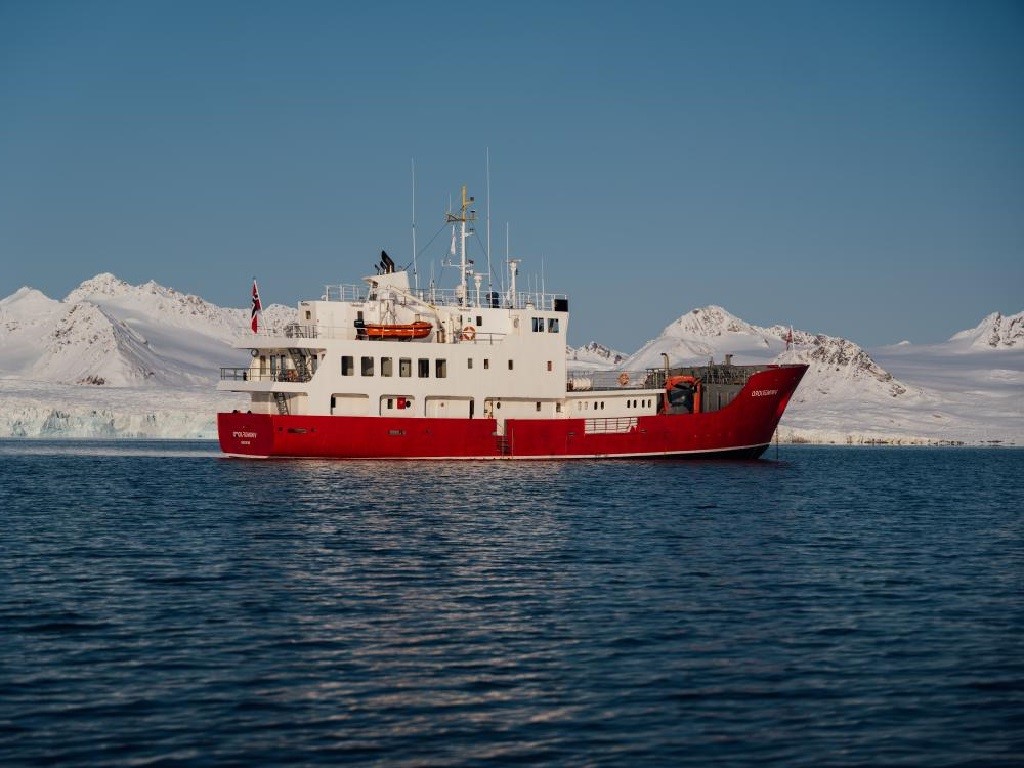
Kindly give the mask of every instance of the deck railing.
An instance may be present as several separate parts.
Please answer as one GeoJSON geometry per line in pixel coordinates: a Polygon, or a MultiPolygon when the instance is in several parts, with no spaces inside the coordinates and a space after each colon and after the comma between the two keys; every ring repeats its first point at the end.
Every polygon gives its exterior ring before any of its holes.
{"type": "MultiPolygon", "coordinates": [[[[247,333],[239,337],[240,341],[252,341],[255,347],[269,339],[287,338],[292,339],[359,339],[359,331],[353,326],[323,326],[290,324],[283,327],[261,329],[256,335],[247,333]]],[[[473,339],[465,338],[456,330],[456,339],[457,343],[487,344],[492,345],[500,342],[509,334],[478,331],[473,339]]],[[[388,341],[409,341],[409,339],[396,339],[388,339],[388,341]]],[[[439,332],[435,328],[432,332],[436,339],[439,332]]]]}
{"type": "Polygon", "coordinates": [[[585,420],[585,434],[610,433],[626,433],[634,430],[637,426],[638,422],[636,417],[613,417],[609,418],[594,418],[585,420]]]}
{"type": "MultiPolygon", "coordinates": [[[[539,292],[518,292],[511,299],[507,294],[494,291],[480,292],[480,301],[476,300],[477,292],[470,288],[468,301],[461,299],[457,288],[432,288],[434,289],[409,290],[408,297],[429,305],[438,306],[473,308],[478,307],[507,308],[535,308],[542,311],[554,311],[556,299],[567,300],[567,294],[539,292]]],[[[368,285],[326,285],[322,300],[330,301],[348,301],[359,302],[376,299],[370,297],[368,285]]],[[[382,287],[379,292],[386,293],[395,290],[387,287],[382,287]]],[[[399,296],[403,296],[404,292],[393,291],[399,296]]]]}
{"type": "Polygon", "coordinates": [[[297,371],[289,369],[284,371],[266,372],[254,371],[250,368],[222,367],[220,371],[220,381],[300,383],[311,381],[312,376],[308,374],[303,375],[297,371]]]}
{"type": "Polygon", "coordinates": [[[609,371],[571,370],[567,373],[566,391],[601,391],[652,388],[658,386],[650,375],[649,371],[609,371]]]}

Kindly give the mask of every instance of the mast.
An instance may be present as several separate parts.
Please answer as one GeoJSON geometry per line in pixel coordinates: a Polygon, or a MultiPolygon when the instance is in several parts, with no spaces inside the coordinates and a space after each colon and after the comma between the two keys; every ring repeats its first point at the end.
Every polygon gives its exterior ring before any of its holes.
{"type": "Polygon", "coordinates": [[[446,223],[459,223],[461,245],[459,249],[460,255],[460,300],[467,306],[469,297],[467,276],[470,270],[466,254],[466,241],[473,230],[466,225],[476,219],[476,212],[470,209],[470,205],[476,200],[473,196],[467,196],[467,187],[463,184],[461,192],[462,200],[460,210],[458,214],[450,212],[446,214],[446,223]]]}
{"type": "Polygon", "coordinates": [[[509,223],[506,221],[506,264],[510,283],[507,296],[507,306],[510,308],[516,308],[517,304],[517,293],[516,278],[518,274],[518,267],[521,261],[520,259],[511,259],[510,254],[510,246],[509,223]]]}

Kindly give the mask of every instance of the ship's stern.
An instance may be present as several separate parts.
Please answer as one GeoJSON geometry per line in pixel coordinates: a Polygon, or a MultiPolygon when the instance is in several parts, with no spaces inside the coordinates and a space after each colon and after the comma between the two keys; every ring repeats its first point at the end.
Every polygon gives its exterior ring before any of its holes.
{"type": "Polygon", "coordinates": [[[266,458],[273,455],[273,428],[272,417],[267,414],[256,414],[249,412],[234,411],[229,413],[223,412],[217,414],[218,438],[221,451],[228,456],[254,458],[266,458]]]}

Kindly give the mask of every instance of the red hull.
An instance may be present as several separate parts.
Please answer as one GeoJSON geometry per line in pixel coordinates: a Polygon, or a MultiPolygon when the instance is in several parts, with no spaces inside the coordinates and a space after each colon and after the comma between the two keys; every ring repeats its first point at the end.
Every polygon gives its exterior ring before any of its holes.
{"type": "Polygon", "coordinates": [[[642,416],[631,419],[510,419],[505,422],[505,436],[496,435],[496,421],[488,419],[466,419],[277,415],[234,412],[218,414],[218,431],[221,450],[231,456],[360,459],[511,459],[716,456],[758,457],[768,446],[783,412],[806,369],[805,365],[767,369],[752,376],[733,401],[720,410],[711,413],[642,416]]]}

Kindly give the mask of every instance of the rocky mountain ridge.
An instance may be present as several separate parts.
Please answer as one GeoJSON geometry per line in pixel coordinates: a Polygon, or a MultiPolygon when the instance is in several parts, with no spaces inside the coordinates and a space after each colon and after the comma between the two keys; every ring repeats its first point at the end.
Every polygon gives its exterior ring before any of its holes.
{"type": "Polygon", "coordinates": [[[1002,349],[1024,346],[1024,312],[1006,316],[998,312],[993,312],[984,319],[976,328],[960,332],[951,337],[950,341],[966,341],[973,347],[980,348],[1002,349]]]}
{"type": "Polygon", "coordinates": [[[672,365],[705,363],[716,357],[721,361],[728,354],[736,364],[802,363],[810,366],[802,390],[807,391],[809,384],[824,395],[845,381],[859,381],[893,398],[906,393],[910,387],[898,381],[875,361],[864,349],[850,340],[821,333],[813,333],[779,325],[766,328],[748,323],[719,306],[711,305],[691,310],[666,327],[658,337],[648,342],[624,362],[623,367],[629,369],[660,367],[667,354],[672,365]]]}

